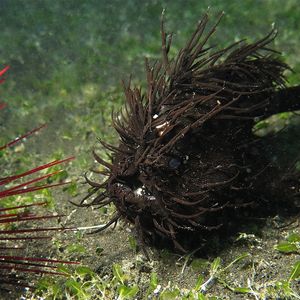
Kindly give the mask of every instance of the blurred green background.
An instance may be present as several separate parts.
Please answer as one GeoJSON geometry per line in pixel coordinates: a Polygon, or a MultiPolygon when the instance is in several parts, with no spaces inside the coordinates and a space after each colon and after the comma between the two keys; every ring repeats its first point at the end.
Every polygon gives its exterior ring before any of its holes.
{"type": "MultiPolygon", "coordinates": [[[[283,59],[293,67],[295,74],[288,74],[291,84],[299,82],[300,66],[299,46],[300,12],[299,1],[295,0],[253,0],[233,1],[211,0],[143,1],[133,0],[95,1],[63,0],[59,1],[47,0],[0,0],[0,66],[10,65],[9,78],[1,88],[1,99],[9,103],[9,107],[1,113],[0,129],[1,133],[1,143],[42,123],[47,123],[48,127],[41,136],[30,145],[30,153],[47,155],[54,152],[64,155],[75,154],[86,158],[97,137],[101,137],[109,140],[113,140],[113,131],[109,125],[110,113],[113,107],[118,108],[123,101],[121,80],[132,74],[135,83],[144,84],[144,57],[156,58],[160,57],[160,17],[162,10],[166,8],[167,30],[175,33],[173,53],[182,47],[204,12],[210,7],[211,21],[221,10],[226,13],[214,38],[210,41],[211,45],[222,47],[242,38],[253,40],[261,37],[270,31],[273,22],[279,31],[274,47],[282,51],[283,59]]],[[[82,166],[88,165],[83,157],[82,166]]]]}

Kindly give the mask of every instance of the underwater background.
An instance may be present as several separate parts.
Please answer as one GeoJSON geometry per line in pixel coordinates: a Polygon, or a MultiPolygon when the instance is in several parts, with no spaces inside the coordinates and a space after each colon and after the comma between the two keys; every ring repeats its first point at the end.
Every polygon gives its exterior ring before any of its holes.
{"type": "MultiPolygon", "coordinates": [[[[293,71],[287,74],[290,86],[300,82],[300,8],[298,0],[232,1],[211,0],[142,1],[100,1],[0,0],[0,67],[11,66],[5,85],[1,85],[1,99],[10,105],[1,112],[0,127],[0,145],[8,140],[42,124],[48,124],[37,137],[30,139],[15,149],[17,160],[13,162],[6,156],[5,161],[19,171],[38,164],[75,155],[76,159],[57,180],[72,180],[70,187],[59,191],[38,193],[32,197],[48,197],[51,211],[62,211],[70,217],[66,222],[76,226],[96,225],[106,221],[110,212],[104,210],[95,212],[77,211],[67,200],[80,199],[86,188],[82,184],[82,175],[93,165],[91,150],[96,145],[98,137],[112,143],[116,142],[116,136],[110,124],[111,112],[120,108],[124,100],[121,81],[131,76],[133,83],[145,86],[144,57],[152,59],[160,58],[160,15],[165,8],[166,30],[175,34],[171,54],[176,54],[192,33],[198,21],[208,8],[212,21],[221,10],[226,12],[210,44],[221,48],[243,38],[253,41],[266,35],[271,30],[273,22],[279,33],[272,46],[282,53],[282,59],[292,67],[293,71]]],[[[161,290],[170,291],[171,298],[160,299],[183,299],[177,292],[171,293],[180,287],[190,290],[195,286],[198,273],[209,274],[205,269],[206,263],[198,260],[186,273],[182,272],[186,258],[179,261],[170,254],[163,253],[149,266],[150,272],[138,270],[141,258],[136,252],[136,241],[122,228],[112,233],[85,238],[78,234],[74,244],[74,237],[63,234],[39,251],[47,255],[47,251],[56,256],[82,261],[88,270],[82,277],[77,274],[67,290],[77,299],[96,299],[92,292],[83,290],[81,295],[74,282],[83,282],[87,277],[99,280],[106,276],[118,277],[119,266],[124,273],[133,271],[134,277],[143,272],[140,283],[129,275],[119,277],[120,282],[134,280],[130,287],[139,285],[146,291],[146,284],[161,285],[161,290]],[[162,278],[155,284],[153,275],[163,273],[162,278]]],[[[283,238],[288,232],[278,234],[267,232],[258,256],[267,262],[272,254],[274,241],[283,238]]],[[[54,291],[57,287],[57,299],[65,299],[65,290],[56,283],[63,279],[52,278],[46,286],[44,281],[39,286],[46,299],[54,299],[54,291]]],[[[279,274],[273,281],[285,278],[294,262],[293,256],[272,266],[272,272],[263,268],[262,273],[279,274]],[[287,268],[281,274],[280,270],[284,264],[287,268]]],[[[271,124],[274,130],[300,119],[289,114],[283,114],[271,124]]],[[[223,259],[229,261],[247,250],[245,246],[223,253],[223,259]]],[[[108,288],[109,292],[99,295],[99,299],[114,299],[120,288],[109,281],[112,287],[108,288]]],[[[212,297],[224,292],[220,286],[212,290],[212,297]]],[[[141,296],[142,292],[129,294],[128,299],[141,296]]],[[[231,299],[229,293],[218,299],[231,299]]],[[[27,299],[37,299],[29,294],[27,299]]],[[[25,197],[24,202],[33,200],[25,197]]],[[[239,276],[244,277],[241,270],[239,276]]]]}
{"type": "MultiPolygon", "coordinates": [[[[279,32],[274,47],[282,51],[284,60],[292,66],[296,74],[289,76],[291,83],[296,82],[300,67],[300,59],[298,53],[299,39],[300,9],[297,1],[258,1],[114,1],[110,3],[104,1],[10,1],[0,0],[0,22],[1,26],[0,45],[0,57],[2,65],[10,64],[11,68],[8,83],[2,87],[2,94],[10,103],[10,111],[5,118],[5,132],[10,136],[14,133],[38,123],[48,123],[57,136],[55,148],[65,148],[72,141],[79,146],[83,141],[87,132],[93,134],[93,139],[102,135],[102,130],[107,131],[101,122],[103,118],[109,117],[112,106],[119,107],[123,100],[121,95],[112,100],[112,93],[105,94],[111,90],[117,93],[121,90],[121,79],[127,79],[131,74],[134,81],[144,84],[144,57],[155,58],[160,57],[160,18],[162,10],[166,9],[167,31],[175,33],[173,54],[181,47],[194,29],[197,22],[210,5],[211,16],[225,10],[225,15],[212,43],[219,47],[223,47],[233,41],[245,38],[252,40],[260,38],[270,31],[273,22],[279,32]]],[[[54,149],[44,141],[42,147],[54,149]]]]}

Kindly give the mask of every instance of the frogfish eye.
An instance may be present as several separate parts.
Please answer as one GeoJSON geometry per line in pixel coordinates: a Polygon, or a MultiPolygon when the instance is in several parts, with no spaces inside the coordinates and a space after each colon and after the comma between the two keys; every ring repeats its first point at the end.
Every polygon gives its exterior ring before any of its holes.
{"type": "Polygon", "coordinates": [[[180,159],[176,158],[172,158],[168,161],[170,162],[168,163],[170,168],[175,170],[178,169],[181,164],[181,163],[180,159]]]}

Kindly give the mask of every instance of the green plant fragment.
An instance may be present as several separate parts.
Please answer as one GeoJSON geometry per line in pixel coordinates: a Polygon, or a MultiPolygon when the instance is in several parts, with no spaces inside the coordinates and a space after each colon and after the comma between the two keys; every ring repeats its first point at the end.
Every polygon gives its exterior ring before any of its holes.
{"type": "Polygon", "coordinates": [[[78,187],[76,182],[73,182],[69,184],[64,190],[66,190],[69,194],[70,196],[74,197],[78,195],[78,187]]]}
{"type": "Polygon", "coordinates": [[[129,236],[128,241],[129,239],[129,244],[131,249],[136,252],[137,250],[137,243],[136,239],[132,236],[129,236]]]}
{"type": "Polygon", "coordinates": [[[207,297],[201,293],[199,294],[198,295],[198,300],[207,300],[207,297]]]}
{"type": "Polygon", "coordinates": [[[234,290],[233,291],[237,293],[247,294],[252,292],[251,289],[250,289],[246,287],[236,287],[232,289],[234,290]]]}
{"type": "Polygon", "coordinates": [[[129,287],[125,285],[121,285],[118,289],[119,293],[119,298],[122,299],[129,299],[134,297],[138,293],[139,289],[137,285],[135,285],[131,287],[129,287]]]}
{"type": "Polygon", "coordinates": [[[76,268],[76,272],[78,275],[83,277],[84,276],[88,275],[93,276],[94,274],[94,272],[88,267],[82,266],[80,266],[76,268]]]}
{"type": "Polygon", "coordinates": [[[88,299],[88,295],[84,292],[84,290],[81,285],[80,283],[73,279],[68,279],[65,284],[68,289],[69,287],[70,292],[75,295],[76,295],[77,298],[75,299],[88,299]]]}
{"type": "Polygon", "coordinates": [[[300,234],[298,233],[292,233],[287,237],[287,241],[291,243],[295,243],[300,242],[300,234]]]}
{"type": "Polygon", "coordinates": [[[156,288],[158,284],[158,278],[157,273],[153,272],[150,275],[149,287],[148,288],[145,294],[145,298],[147,298],[156,288]]]}
{"type": "Polygon", "coordinates": [[[201,287],[204,281],[203,275],[202,277],[201,274],[198,278],[194,288],[196,291],[200,290],[201,287]]]}
{"type": "Polygon", "coordinates": [[[288,253],[297,252],[298,250],[298,248],[296,244],[288,242],[283,242],[279,243],[279,244],[275,246],[275,249],[279,251],[284,253],[288,253]]]}
{"type": "Polygon", "coordinates": [[[222,258],[218,257],[211,263],[211,274],[216,274],[219,268],[220,268],[221,263],[221,259],[222,258]]]}
{"type": "Polygon", "coordinates": [[[300,277],[300,260],[296,262],[293,267],[291,274],[289,278],[289,281],[299,279],[300,277]]]}
{"type": "Polygon", "coordinates": [[[152,272],[150,276],[150,281],[149,288],[153,289],[154,290],[157,286],[158,282],[158,278],[157,273],[153,272],[152,272]]]}
{"type": "Polygon", "coordinates": [[[250,254],[248,253],[244,253],[242,254],[235,259],[225,267],[222,271],[226,271],[225,270],[230,268],[231,266],[240,261],[250,256],[250,254]]]}
{"type": "Polygon", "coordinates": [[[116,279],[121,283],[124,284],[124,274],[122,269],[120,265],[118,264],[114,264],[113,267],[113,274],[116,279]]]}
{"type": "Polygon", "coordinates": [[[68,276],[70,276],[71,275],[70,270],[66,267],[62,265],[60,265],[57,270],[59,271],[57,272],[63,273],[68,276]]]}
{"type": "Polygon", "coordinates": [[[159,299],[162,300],[174,300],[179,298],[176,298],[180,295],[180,291],[179,289],[175,289],[173,290],[166,290],[161,294],[159,299]]]}
{"type": "Polygon", "coordinates": [[[86,249],[83,245],[77,244],[73,244],[69,245],[66,249],[68,253],[79,253],[81,254],[86,253],[86,249]]]}

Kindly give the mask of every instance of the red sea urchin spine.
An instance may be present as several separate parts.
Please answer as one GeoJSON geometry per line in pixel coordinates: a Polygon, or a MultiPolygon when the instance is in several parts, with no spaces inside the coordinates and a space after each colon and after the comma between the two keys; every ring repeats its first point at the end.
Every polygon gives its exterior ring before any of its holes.
{"type": "MultiPolygon", "coordinates": [[[[0,247],[0,286],[10,284],[24,286],[28,284],[15,277],[11,272],[31,273],[40,274],[65,275],[63,273],[56,271],[58,264],[79,264],[76,262],[34,257],[29,257],[25,255],[5,255],[7,251],[21,251],[25,248],[8,245],[13,241],[23,241],[49,239],[51,238],[50,232],[57,231],[73,230],[76,228],[48,227],[42,227],[32,228],[30,227],[25,229],[12,229],[0,230],[0,240],[5,242],[4,246],[0,247]],[[45,232],[45,235],[40,235],[41,232],[45,232]]],[[[51,177],[61,171],[61,170],[31,179],[26,179],[28,176],[36,174],[41,171],[60,164],[71,161],[75,157],[71,157],[61,160],[55,160],[49,163],[38,166],[20,174],[9,176],[4,178],[0,178],[0,186],[2,189],[0,192],[0,204],[2,199],[11,196],[32,192],[43,189],[55,187],[67,184],[69,182],[62,182],[54,184],[47,184],[35,185],[35,184],[51,177]],[[17,184],[13,186],[5,187],[8,183],[10,185],[20,179],[25,179],[25,182],[17,184]]],[[[30,204],[6,207],[0,207],[0,224],[5,225],[17,223],[27,223],[31,221],[42,221],[46,219],[59,218],[64,215],[38,215],[25,211],[29,208],[47,205],[45,201],[30,204]],[[8,212],[13,211],[13,213],[8,212]]],[[[47,125],[43,124],[0,147],[0,152],[12,146],[37,132],[47,125]]],[[[9,68],[8,66],[0,71],[2,77],[9,68]]],[[[4,103],[0,103],[0,111],[7,105],[4,103]]],[[[0,82],[1,83],[6,79],[2,78],[0,82]]]]}

